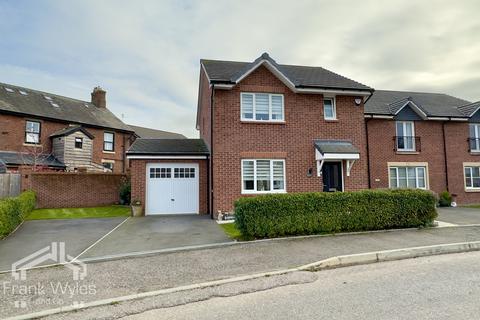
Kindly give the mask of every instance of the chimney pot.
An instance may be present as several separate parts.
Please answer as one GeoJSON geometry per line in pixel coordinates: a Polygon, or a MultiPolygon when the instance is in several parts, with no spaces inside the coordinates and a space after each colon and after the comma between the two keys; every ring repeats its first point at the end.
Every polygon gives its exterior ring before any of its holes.
{"type": "Polygon", "coordinates": [[[91,94],[91,101],[96,107],[101,108],[106,108],[106,91],[104,90],[99,86],[98,86],[94,88],[92,93],[91,94]]]}

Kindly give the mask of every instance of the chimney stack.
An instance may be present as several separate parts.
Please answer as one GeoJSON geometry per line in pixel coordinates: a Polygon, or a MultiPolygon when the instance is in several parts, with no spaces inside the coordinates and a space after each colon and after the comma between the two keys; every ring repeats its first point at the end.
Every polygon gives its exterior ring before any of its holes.
{"type": "Polygon", "coordinates": [[[98,86],[94,88],[92,93],[91,94],[91,101],[96,107],[101,108],[106,108],[106,91],[104,90],[99,86],[98,86]]]}

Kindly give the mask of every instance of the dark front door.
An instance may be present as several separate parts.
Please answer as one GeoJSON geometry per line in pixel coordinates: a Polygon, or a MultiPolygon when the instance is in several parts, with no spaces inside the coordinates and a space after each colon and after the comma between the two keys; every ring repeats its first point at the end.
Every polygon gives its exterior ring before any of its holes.
{"type": "Polygon", "coordinates": [[[341,162],[325,162],[322,167],[323,185],[323,191],[326,192],[342,191],[342,166],[341,162]]]}

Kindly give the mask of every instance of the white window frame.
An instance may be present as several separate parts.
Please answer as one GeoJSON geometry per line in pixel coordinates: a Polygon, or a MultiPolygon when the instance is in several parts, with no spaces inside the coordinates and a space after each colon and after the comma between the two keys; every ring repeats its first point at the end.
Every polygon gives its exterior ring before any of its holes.
{"type": "Polygon", "coordinates": [[[285,107],[284,96],[283,94],[279,94],[260,92],[240,92],[240,100],[241,110],[240,108],[241,121],[250,122],[257,122],[264,123],[268,122],[279,123],[285,123],[285,107]],[[269,97],[269,120],[256,120],[256,94],[267,94],[269,97]],[[253,119],[244,118],[243,113],[243,102],[242,95],[253,95],[253,119]],[[282,103],[282,119],[278,119],[272,120],[272,97],[274,96],[281,97],[282,103]]]}
{"type": "Polygon", "coordinates": [[[327,120],[337,120],[336,109],[336,101],[335,97],[324,97],[323,102],[323,108],[324,119],[327,120]],[[325,111],[325,100],[331,100],[332,102],[332,109],[333,117],[327,117],[325,111]]]}
{"type": "MultiPolygon", "coordinates": [[[[480,152],[480,124],[476,123],[472,123],[468,125],[474,127],[474,137],[468,137],[470,138],[474,138],[475,140],[475,148],[471,148],[470,151],[476,152],[480,152]]],[[[469,131],[469,136],[470,134],[470,129],[469,131]]]]}
{"type": "Polygon", "coordinates": [[[41,143],[40,139],[41,137],[41,123],[40,121],[30,120],[26,120],[25,125],[25,134],[24,143],[26,144],[37,145],[41,143]],[[29,123],[33,123],[38,124],[38,132],[36,131],[28,131],[28,125],[29,123]],[[37,141],[28,141],[30,136],[31,139],[33,136],[33,140],[35,140],[35,136],[37,141]]]}
{"type": "Polygon", "coordinates": [[[466,191],[471,191],[480,192],[480,187],[474,187],[473,184],[473,168],[475,167],[479,167],[480,169],[480,163],[464,163],[463,166],[464,183],[464,187],[466,191]],[[467,185],[466,183],[467,177],[465,173],[465,169],[468,169],[466,168],[470,169],[471,179],[470,177],[471,187],[467,187],[467,185]]]}
{"type": "Polygon", "coordinates": [[[103,151],[106,152],[115,152],[115,133],[110,131],[105,131],[104,134],[103,147],[103,151]],[[106,139],[107,134],[112,136],[112,140],[111,141],[106,139]],[[106,146],[107,143],[111,144],[111,149],[107,149],[106,146]]]}
{"type": "MultiPolygon", "coordinates": [[[[398,141],[399,140],[395,141],[397,148],[398,151],[416,151],[415,134],[415,125],[414,121],[396,121],[395,125],[395,129],[397,140],[398,138],[399,137],[410,137],[405,135],[407,124],[411,124],[412,128],[412,137],[411,135],[412,141],[412,148],[400,148],[398,145],[398,141]],[[398,124],[402,124],[402,128],[404,133],[403,136],[400,136],[398,132],[398,124]]],[[[405,141],[404,140],[404,145],[406,145],[405,141]]]]}
{"type": "Polygon", "coordinates": [[[287,188],[286,179],[286,170],[285,159],[241,159],[241,194],[259,194],[282,193],[286,193],[287,188]],[[271,191],[257,191],[257,161],[259,160],[270,161],[270,181],[271,191]],[[244,190],[244,162],[253,160],[254,164],[254,172],[253,176],[254,186],[253,190],[244,190]],[[273,169],[273,161],[283,162],[283,183],[284,181],[283,189],[279,189],[275,190],[273,188],[274,184],[273,169]]]}
{"type": "Polygon", "coordinates": [[[427,190],[429,189],[428,176],[428,170],[427,166],[419,165],[390,165],[392,166],[388,166],[388,174],[389,188],[392,189],[399,189],[399,178],[398,169],[401,168],[406,168],[406,174],[407,188],[411,188],[408,184],[408,168],[415,168],[415,185],[414,189],[418,189],[427,190]],[[418,173],[420,168],[424,170],[424,187],[418,187],[419,183],[419,173],[418,173]],[[396,186],[392,186],[391,183],[391,177],[390,170],[395,168],[396,172],[396,186]]]}

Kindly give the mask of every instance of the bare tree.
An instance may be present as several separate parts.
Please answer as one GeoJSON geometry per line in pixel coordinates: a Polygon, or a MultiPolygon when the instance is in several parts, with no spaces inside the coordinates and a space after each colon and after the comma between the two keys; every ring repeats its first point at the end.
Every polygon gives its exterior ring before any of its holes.
{"type": "Polygon", "coordinates": [[[27,165],[32,167],[32,171],[42,171],[45,167],[42,160],[48,159],[52,154],[50,153],[44,153],[44,149],[43,145],[37,144],[33,144],[31,145],[23,147],[21,154],[23,164],[27,165]]]}

